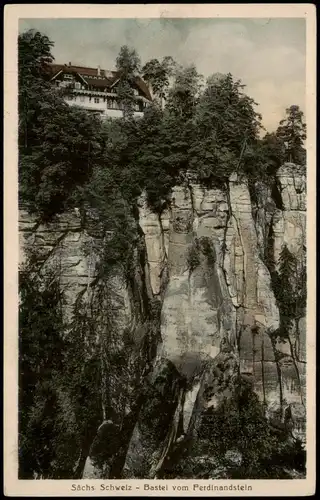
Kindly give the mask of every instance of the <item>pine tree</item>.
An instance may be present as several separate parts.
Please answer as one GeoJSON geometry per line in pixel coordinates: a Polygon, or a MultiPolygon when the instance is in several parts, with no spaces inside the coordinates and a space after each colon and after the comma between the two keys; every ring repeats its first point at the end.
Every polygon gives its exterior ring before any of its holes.
{"type": "Polygon", "coordinates": [[[179,117],[185,120],[191,118],[194,114],[196,106],[198,101],[201,88],[201,84],[202,76],[197,71],[196,66],[192,65],[185,68],[177,69],[174,82],[168,93],[168,97],[166,107],[169,112],[175,117],[179,117]]]}
{"type": "Polygon", "coordinates": [[[63,298],[54,272],[41,279],[33,273],[28,264],[20,273],[19,286],[20,297],[19,320],[19,478],[32,479],[34,473],[47,477],[50,473],[51,463],[56,455],[54,422],[58,412],[57,405],[58,381],[63,369],[63,359],[65,343],[63,338],[64,330],[62,315],[62,306],[63,298]]]}
{"type": "Polygon", "coordinates": [[[289,335],[293,320],[295,315],[296,303],[296,293],[294,285],[297,271],[297,259],[289,250],[286,245],[284,245],[280,254],[279,261],[279,289],[277,292],[277,296],[280,306],[280,332],[281,336],[286,337],[289,335]]]}
{"type": "Polygon", "coordinates": [[[298,164],[305,164],[305,153],[304,142],[306,138],[306,125],[304,121],[304,114],[297,105],[293,105],[286,109],[286,118],[280,121],[276,134],[285,146],[286,150],[286,160],[298,164]]]}
{"type": "Polygon", "coordinates": [[[121,47],[121,48],[116,60],[116,66],[119,73],[119,82],[117,88],[117,95],[123,111],[123,115],[124,119],[132,119],[134,115],[135,98],[132,86],[138,73],[139,73],[141,64],[140,59],[135,49],[131,49],[125,45],[121,47]]]}
{"type": "Polygon", "coordinates": [[[244,85],[239,81],[235,81],[230,73],[226,75],[213,75],[208,78],[206,86],[200,97],[195,116],[195,135],[190,149],[191,165],[198,174],[200,179],[207,182],[224,183],[232,172],[236,170],[245,171],[252,176],[256,174],[257,166],[253,149],[257,141],[261,118],[254,108],[255,102],[243,93],[244,85]]]}
{"type": "Polygon", "coordinates": [[[63,97],[47,80],[46,73],[47,63],[53,59],[50,50],[53,44],[47,37],[39,33],[27,32],[19,36],[19,191],[20,201],[24,203],[30,211],[47,219],[73,205],[74,197],[77,187],[82,185],[87,181],[91,174],[93,166],[98,160],[101,146],[99,142],[100,126],[100,121],[83,110],[65,103],[63,97]]]}
{"type": "Polygon", "coordinates": [[[282,165],[285,160],[285,153],[286,155],[285,147],[281,139],[274,133],[266,133],[263,138],[259,141],[260,151],[258,151],[261,156],[259,160],[264,163],[265,167],[265,171],[267,175],[266,181],[268,177],[273,179],[275,173],[282,165]]]}

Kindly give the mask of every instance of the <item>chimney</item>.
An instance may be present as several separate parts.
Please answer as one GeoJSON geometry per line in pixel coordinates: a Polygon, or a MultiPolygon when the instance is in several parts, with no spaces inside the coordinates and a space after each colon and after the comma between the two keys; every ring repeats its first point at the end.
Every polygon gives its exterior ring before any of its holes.
{"type": "Polygon", "coordinates": [[[101,71],[100,66],[98,66],[97,71],[97,75],[100,76],[101,75],[101,71]]]}
{"type": "Polygon", "coordinates": [[[71,62],[69,62],[69,68],[71,66],[71,62]]]}

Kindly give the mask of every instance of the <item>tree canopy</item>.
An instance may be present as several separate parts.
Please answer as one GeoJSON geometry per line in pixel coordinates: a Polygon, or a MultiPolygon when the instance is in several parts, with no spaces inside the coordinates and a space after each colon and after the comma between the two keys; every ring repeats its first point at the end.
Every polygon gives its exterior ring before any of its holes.
{"type": "Polygon", "coordinates": [[[65,102],[62,94],[50,85],[46,76],[47,63],[53,60],[50,50],[52,45],[48,38],[40,33],[27,32],[19,35],[19,177],[20,199],[30,211],[39,214],[45,219],[68,208],[77,185],[81,185],[88,180],[100,149],[99,139],[100,123],[98,119],[81,109],[69,105],[65,102]]]}
{"type": "Polygon", "coordinates": [[[119,72],[118,96],[123,110],[123,115],[124,119],[132,119],[134,115],[134,103],[135,105],[134,92],[132,86],[137,76],[140,71],[141,63],[140,59],[135,49],[131,49],[125,45],[121,47],[118,57],[116,60],[116,67],[119,72]]]}
{"type": "Polygon", "coordinates": [[[164,58],[161,62],[157,59],[152,59],[145,64],[142,69],[142,75],[144,79],[148,84],[151,88],[152,93],[155,98],[159,98],[161,107],[163,107],[164,100],[167,96],[167,94],[170,82],[170,78],[174,75],[177,65],[170,55],[164,58]]]}
{"type": "Polygon", "coordinates": [[[286,109],[286,118],[280,121],[280,123],[276,133],[277,137],[285,146],[285,159],[290,162],[300,164],[305,164],[305,153],[304,142],[306,138],[306,124],[304,121],[303,111],[297,105],[293,105],[286,109]]]}
{"type": "MultiPolygon", "coordinates": [[[[49,218],[73,205],[87,202],[82,193],[89,191],[99,169],[99,177],[109,183],[110,176],[118,175],[118,190],[131,204],[145,189],[152,207],[158,210],[162,207],[171,188],[187,170],[192,170],[201,183],[224,186],[230,174],[235,171],[246,174],[250,182],[260,179],[270,180],[283,161],[305,162],[304,144],[305,130],[302,111],[296,106],[288,107],[286,119],[280,122],[278,130],[261,138],[261,116],[256,109],[256,103],[244,92],[245,86],[231,75],[214,74],[204,83],[195,66],[181,67],[169,56],[160,61],[154,57],[141,68],[141,60],[136,51],[126,46],[121,47],[116,63],[120,76],[118,95],[123,111],[123,118],[104,123],[84,110],[66,103],[63,94],[51,86],[47,76],[48,63],[53,61],[52,52],[53,42],[40,32],[28,31],[19,35],[19,161],[20,199],[29,209],[45,218],[49,218]],[[143,118],[134,120],[134,96],[132,84],[140,73],[152,87],[154,95],[161,99],[161,107],[157,100],[146,109],[143,118]]],[[[91,195],[90,203],[95,203],[91,195]]]]}
{"type": "Polygon", "coordinates": [[[233,171],[241,171],[250,172],[250,163],[254,154],[251,150],[257,147],[261,116],[254,110],[255,102],[243,92],[244,85],[239,81],[234,81],[232,74],[215,76],[208,78],[206,87],[199,100],[195,117],[196,140],[191,152],[192,164],[198,170],[200,179],[224,183],[233,171]]]}

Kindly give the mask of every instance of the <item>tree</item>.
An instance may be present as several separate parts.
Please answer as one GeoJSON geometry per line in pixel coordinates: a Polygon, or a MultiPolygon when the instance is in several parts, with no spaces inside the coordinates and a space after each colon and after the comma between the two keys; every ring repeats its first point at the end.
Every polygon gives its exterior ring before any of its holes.
{"type": "Polygon", "coordinates": [[[100,345],[97,345],[97,327],[86,305],[82,299],[76,301],[71,322],[67,327],[63,319],[64,294],[61,290],[59,280],[59,270],[51,270],[44,276],[39,276],[34,267],[34,258],[20,271],[19,352],[19,478],[24,479],[33,479],[34,475],[47,479],[78,479],[97,428],[102,419],[103,377],[101,369],[102,358],[100,345]]]}
{"type": "Polygon", "coordinates": [[[190,118],[194,113],[198,100],[201,87],[201,82],[202,76],[197,71],[195,66],[191,64],[191,66],[177,70],[174,83],[168,94],[168,98],[166,107],[172,115],[186,119],[190,118]]]}
{"type": "Polygon", "coordinates": [[[132,119],[134,115],[134,109],[135,99],[132,86],[134,83],[137,75],[140,71],[141,61],[135,49],[131,49],[125,45],[121,47],[121,48],[116,60],[116,66],[119,73],[119,81],[117,89],[117,94],[123,110],[123,115],[125,119],[132,119]]]}
{"type": "Polygon", "coordinates": [[[18,63],[21,70],[19,73],[19,77],[24,77],[19,79],[19,87],[21,88],[25,84],[25,80],[29,77],[37,77],[42,78],[47,72],[48,66],[54,59],[50,49],[55,45],[48,37],[34,30],[29,30],[18,35],[18,63]]]}
{"type": "Polygon", "coordinates": [[[174,61],[171,56],[165,56],[161,62],[157,59],[152,59],[145,64],[142,69],[142,75],[144,79],[148,84],[151,88],[152,93],[155,98],[159,99],[161,108],[163,108],[163,102],[167,95],[169,84],[170,77],[172,77],[177,64],[174,61]]]}
{"type": "Polygon", "coordinates": [[[163,204],[167,197],[174,182],[172,174],[172,167],[170,154],[172,137],[168,138],[170,134],[167,129],[168,122],[164,120],[164,116],[162,110],[156,106],[149,106],[146,110],[143,117],[139,122],[139,127],[138,131],[139,137],[139,146],[136,151],[135,158],[133,162],[137,168],[136,175],[136,179],[141,188],[146,190],[149,204],[155,211],[161,211],[163,204]]]}
{"type": "Polygon", "coordinates": [[[59,101],[54,109],[51,104],[47,105],[47,109],[52,114],[49,122],[44,111],[47,103],[43,102],[43,108],[39,117],[37,126],[38,138],[33,145],[32,149],[27,152],[21,151],[19,160],[20,172],[20,190],[21,198],[27,205],[30,211],[38,214],[44,219],[48,219],[57,213],[64,211],[73,204],[73,196],[77,186],[85,183],[90,177],[94,163],[99,159],[100,146],[97,140],[99,125],[95,118],[88,115],[85,111],[76,109],[72,107],[64,107],[59,101]]]}
{"type": "Polygon", "coordinates": [[[19,279],[20,305],[19,310],[19,478],[32,479],[34,473],[50,478],[51,463],[55,456],[55,446],[56,432],[54,426],[54,422],[58,412],[57,407],[57,401],[58,381],[62,371],[65,345],[63,338],[64,324],[62,317],[62,304],[64,299],[60,289],[55,270],[49,273],[42,279],[33,271],[29,262],[20,272],[19,279]]]}
{"type": "Polygon", "coordinates": [[[167,99],[162,122],[161,139],[164,157],[163,160],[166,172],[172,177],[172,180],[176,180],[181,172],[185,172],[189,167],[189,148],[194,134],[193,125],[193,119],[199,95],[201,77],[197,72],[195,66],[191,66],[186,68],[178,70],[175,76],[174,82],[168,93],[167,99]]]}
{"type": "Polygon", "coordinates": [[[280,254],[279,261],[279,278],[278,282],[279,286],[276,293],[280,311],[280,337],[288,337],[292,326],[292,322],[294,318],[296,309],[296,301],[295,280],[297,272],[297,259],[288,249],[287,245],[284,245],[280,254]]]}
{"type": "Polygon", "coordinates": [[[282,141],[286,149],[286,160],[298,164],[305,164],[305,153],[304,142],[306,138],[306,125],[304,121],[304,114],[297,105],[293,105],[286,109],[286,118],[280,121],[280,123],[276,133],[277,137],[282,141]]]}
{"type": "Polygon", "coordinates": [[[35,122],[37,118],[37,114],[42,99],[47,97],[50,92],[50,85],[44,81],[47,73],[47,65],[53,61],[51,50],[54,44],[48,37],[34,30],[30,30],[24,33],[18,35],[18,102],[19,124],[19,146],[26,148],[32,144],[32,140],[35,135],[35,122]]]}
{"type": "Polygon", "coordinates": [[[258,473],[258,477],[263,471],[264,462],[269,459],[272,465],[270,458],[275,450],[277,442],[271,431],[270,426],[264,414],[263,407],[259,401],[257,396],[253,391],[251,386],[243,380],[239,379],[235,385],[234,392],[227,397],[223,399],[216,409],[211,408],[204,413],[199,432],[199,438],[209,440],[212,455],[218,457],[224,464],[226,451],[233,450],[240,452],[242,459],[242,464],[238,468],[239,473],[243,468],[246,478],[252,478],[252,475],[258,473]]]}
{"type": "Polygon", "coordinates": [[[269,177],[274,175],[275,173],[285,160],[285,148],[283,143],[276,133],[266,133],[264,137],[260,141],[260,149],[261,161],[265,163],[266,168],[266,172],[269,177]]]}
{"type": "Polygon", "coordinates": [[[304,316],[306,312],[307,292],[307,275],[306,258],[305,251],[303,257],[302,264],[298,270],[296,278],[296,297],[295,318],[297,321],[304,316]]]}
{"type": "Polygon", "coordinates": [[[166,70],[167,74],[169,78],[173,76],[174,76],[175,73],[178,67],[178,65],[176,61],[171,57],[173,56],[164,56],[163,61],[162,59],[162,64],[166,70]]]}
{"type": "Polygon", "coordinates": [[[46,71],[47,63],[51,61],[50,49],[53,44],[47,37],[38,33],[28,32],[19,36],[19,191],[20,199],[30,211],[35,213],[46,219],[64,210],[73,203],[73,195],[77,185],[81,185],[89,178],[94,164],[98,159],[100,152],[99,136],[100,126],[100,121],[83,110],[66,104],[61,94],[51,86],[46,77],[46,71]]]}
{"type": "Polygon", "coordinates": [[[116,59],[116,64],[117,70],[122,72],[125,76],[129,78],[139,73],[141,64],[140,58],[135,49],[130,49],[127,45],[123,45],[120,49],[119,53],[116,59]]]}
{"type": "Polygon", "coordinates": [[[142,75],[145,81],[148,83],[152,90],[152,95],[157,95],[161,97],[163,96],[164,90],[168,85],[168,80],[165,69],[158,59],[152,59],[145,64],[142,69],[142,75]]]}
{"type": "Polygon", "coordinates": [[[190,152],[192,168],[198,173],[200,180],[222,184],[227,180],[232,171],[244,171],[250,175],[254,173],[254,159],[261,117],[254,109],[255,102],[241,91],[244,87],[240,81],[234,81],[231,74],[225,75],[218,75],[209,76],[204,91],[200,97],[195,116],[195,133],[190,152]]]}
{"type": "MultiPolygon", "coordinates": [[[[72,412],[73,425],[71,431],[64,425],[61,435],[65,440],[65,444],[60,440],[59,445],[59,457],[61,462],[71,466],[71,472],[67,478],[73,477],[78,478],[82,471],[92,442],[103,417],[103,407],[102,402],[105,397],[103,392],[104,374],[100,368],[103,361],[100,345],[97,341],[97,322],[92,312],[92,303],[87,303],[81,296],[74,306],[72,320],[66,341],[66,353],[67,359],[60,390],[67,400],[72,412]],[[73,438],[71,444],[68,439],[69,436],[73,438]]],[[[63,408],[59,419],[63,421],[63,408]]]]}

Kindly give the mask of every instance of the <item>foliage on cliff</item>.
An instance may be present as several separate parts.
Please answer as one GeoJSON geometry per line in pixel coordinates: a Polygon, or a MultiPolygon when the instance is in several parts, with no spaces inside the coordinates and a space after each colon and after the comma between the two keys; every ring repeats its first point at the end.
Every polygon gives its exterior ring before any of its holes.
{"type": "Polygon", "coordinates": [[[57,418],[60,410],[58,389],[60,384],[60,376],[63,365],[63,355],[65,344],[63,337],[64,328],[61,309],[63,298],[58,282],[54,273],[48,273],[46,278],[41,279],[32,272],[32,267],[26,266],[20,273],[19,289],[20,293],[19,330],[19,477],[23,479],[32,479],[34,471],[40,476],[49,477],[52,469],[52,462],[55,461],[58,444],[57,418]],[[51,440],[57,447],[50,445],[51,440]]]}
{"type": "Polygon", "coordinates": [[[97,342],[97,333],[95,323],[89,312],[80,301],[76,303],[71,326],[63,322],[62,309],[65,299],[65,293],[61,288],[59,281],[59,269],[49,268],[43,276],[39,276],[34,266],[34,261],[31,256],[20,271],[19,289],[20,293],[19,320],[19,479],[28,479],[40,478],[47,479],[56,479],[79,478],[84,466],[84,462],[103,416],[103,399],[107,396],[102,390],[104,373],[102,369],[101,342],[97,342]]]}
{"type": "Polygon", "coordinates": [[[190,443],[186,442],[167,463],[163,471],[164,478],[169,479],[175,478],[194,479],[286,479],[290,479],[290,468],[294,469],[301,474],[305,474],[305,452],[300,442],[290,439],[288,432],[284,426],[277,428],[271,425],[265,415],[263,407],[252,389],[251,384],[240,377],[234,388],[234,392],[222,400],[217,407],[211,407],[203,412],[195,438],[190,443]]]}
{"type": "Polygon", "coordinates": [[[69,106],[65,102],[61,93],[54,89],[47,79],[47,63],[53,60],[50,51],[52,43],[44,36],[32,31],[19,35],[18,45],[19,53],[19,96],[18,101],[19,123],[18,137],[19,141],[19,176],[20,202],[24,203],[30,211],[38,214],[45,219],[70,207],[73,203],[72,197],[77,186],[81,186],[89,180],[93,167],[101,150],[99,142],[100,122],[82,110],[69,106]]]}
{"type": "Polygon", "coordinates": [[[286,109],[286,118],[280,121],[280,123],[276,133],[278,139],[284,144],[285,150],[285,161],[298,164],[305,164],[306,158],[306,152],[304,146],[304,142],[306,138],[306,124],[304,121],[303,113],[297,105],[293,105],[286,109]]]}
{"type": "Polygon", "coordinates": [[[160,101],[161,108],[165,99],[167,98],[168,90],[170,83],[170,77],[172,77],[174,73],[177,68],[177,63],[169,56],[165,56],[161,62],[157,59],[152,59],[145,64],[142,69],[142,74],[143,78],[148,84],[151,89],[154,98],[160,101]]]}
{"type": "Polygon", "coordinates": [[[246,172],[253,175],[254,165],[262,170],[263,165],[257,165],[256,156],[256,150],[258,146],[258,135],[261,127],[260,123],[261,117],[255,110],[255,102],[243,93],[244,85],[239,81],[234,81],[232,74],[224,76],[213,76],[208,79],[206,87],[200,98],[195,114],[195,132],[196,136],[191,148],[190,155],[192,159],[191,165],[201,179],[218,184],[226,182],[230,174],[235,171],[246,172]]]}
{"type": "Polygon", "coordinates": [[[141,64],[139,56],[134,49],[131,49],[127,46],[123,46],[120,51],[116,61],[116,66],[120,75],[117,90],[119,99],[122,106],[124,119],[132,119],[134,114],[134,94],[132,86],[134,82],[136,74],[139,72],[141,64]]]}
{"type": "Polygon", "coordinates": [[[307,281],[305,255],[300,266],[296,256],[291,253],[285,244],[281,251],[279,259],[279,267],[278,272],[274,269],[271,273],[273,289],[279,306],[280,316],[280,327],[278,332],[279,338],[288,338],[293,326],[298,330],[298,324],[300,319],[305,316],[306,312],[307,288],[307,281]]]}
{"type": "MultiPolygon", "coordinates": [[[[238,381],[233,397],[224,399],[217,409],[209,409],[205,414],[199,432],[199,439],[208,439],[213,456],[218,456],[220,464],[226,466],[229,478],[279,478],[283,472],[280,466],[281,459],[288,450],[288,436],[285,430],[278,430],[272,427],[265,416],[263,407],[259,401],[257,396],[253,391],[249,383],[243,380],[238,381]],[[241,459],[237,465],[229,461],[228,456],[231,449],[238,453],[241,459]]],[[[299,450],[299,444],[291,447],[296,456],[291,459],[298,458],[299,450]]],[[[300,467],[303,469],[303,459],[300,467]]]]}

